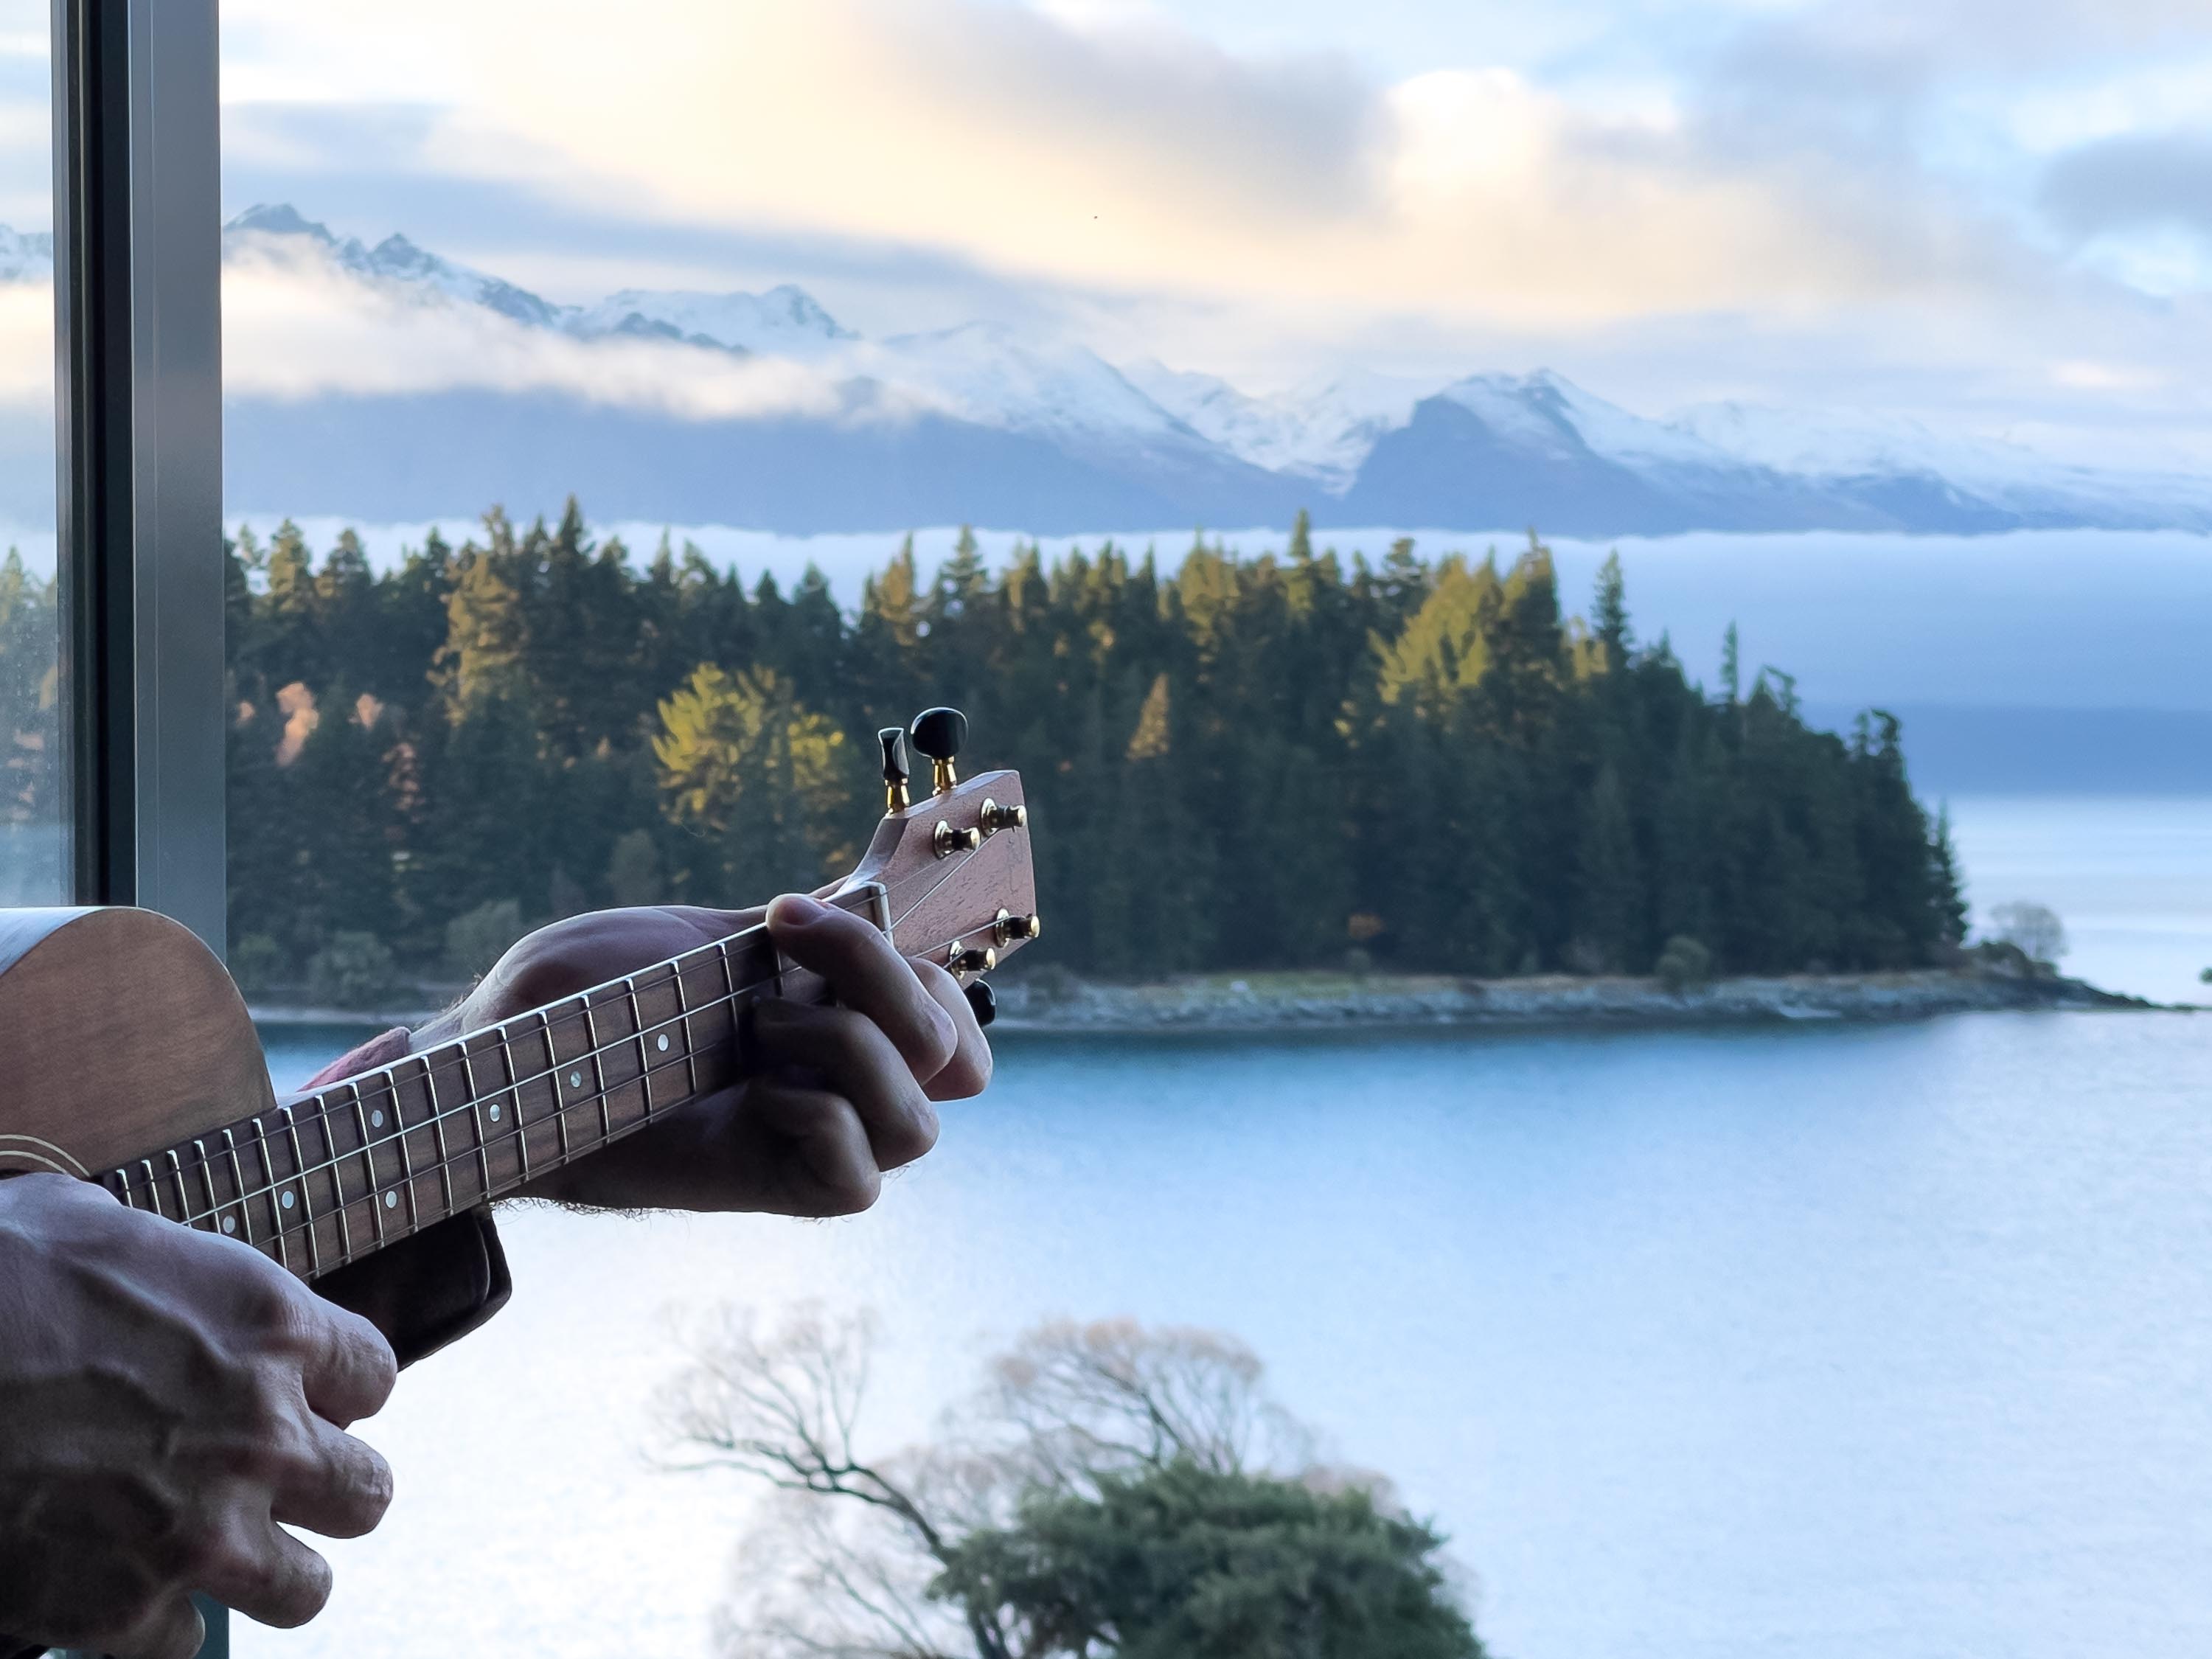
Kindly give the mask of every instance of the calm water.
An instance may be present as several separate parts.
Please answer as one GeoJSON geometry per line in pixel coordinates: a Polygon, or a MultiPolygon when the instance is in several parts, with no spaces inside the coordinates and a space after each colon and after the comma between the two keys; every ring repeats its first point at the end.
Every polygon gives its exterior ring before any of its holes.
{"type": "MultiPolygon", "coordinates": [[[[2077,1658],[2084,1651],[2200,1659],[2212,1636],[2212,1016],[1975,1016],[1905,1027],[1304,1042],[1008,1042],[994,1095],[949,1114],[944,1145],[860,1220],[817,1226],[752,1218],[612,1220],[520,1212],[504,1222],[519,1284],[515,1305],[483,1334],[415,1371],[371,1434],[398,1466],[402,1498],[377,1537],[335,1548],[341,1589],[326,1620],[300,1636],[241,1632],[246,1655],[702,1654],[750,1494],[716,1479],[650,1474],[639,1455],[650,1398],[679,1357],[668,1311],[729,1297],[769,1309],[812,1297],[882,1311],[890,1346],[872,1411],[884,1443],[920,1433],[993,1342],[1042,1315],[1128,1315],[1232,1329],[1263,1353],[1285,1402],[1441,1522],[1480,1583],[1479,1625],[1511,1659],[2077,1658]]],[[[2135,860],[2069,864],[2063,851],[2145,823],[2126,803],[2036,828],[2036,806],[1985,803],[1960,815],[1969,854],[2031,885],[1976,897],[2096,898],[2103,921],[2068,920],[2128,978],[2166,973],[2163,920],[2205,902],[2204,813],[2166,825],[2173,881],[2138,900],[2135,860]]],[[[343,1034],[293,1033],[276,1041],[274,1066],[289,1080],[329,1054],[343,1034]]]]}

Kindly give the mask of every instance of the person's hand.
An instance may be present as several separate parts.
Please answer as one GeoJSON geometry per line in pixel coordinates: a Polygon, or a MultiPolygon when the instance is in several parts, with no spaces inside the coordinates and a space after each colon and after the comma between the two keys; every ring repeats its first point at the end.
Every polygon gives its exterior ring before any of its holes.
{"type": "Polygon", "coordinates": [[[397,1376],[392,1352],[369,1323],[325,1303],[250,1246],[125,1208],[101,1189],[65,1176],[40,1175],[0,1180],[0,1629],[16,1640],[91,1650],[127,1659],[192,1659],[204,1634],[189,1598],[196,1590],[269,1626],[299,1626],[320,1613],[331,1590],[329,1566],[279,1522],[331,1537],[359,1537],[377,1525],[391,1500],[392,1474],[379,1454],[341,1431],[383,1406],[397,1376]]]}
{"type": "Polygon", "coordinates": [[[839,1005],[830,1008],[766,999],[753,1006],[746,1080],[671,1115],[645,1132],[532,1184],[526,1195],[611,1208],[763,1211],[810,1218],[854,1213],[874,1203],[884,1173],[916,1160],[934,1145],[939,1125],[933,1103],[979,1094],[991,1078],[991,1052],[957,982],[941,967],[902,959],[881,933],[861,919],[793,894],[762,910],[730,912],[678,906],[623,909],[578,916],[537,932],[514,946],[459,1010],[415,1036],[417,1049],[583,991],[764,921],[786,958],[827,980],[839,1005]]]}

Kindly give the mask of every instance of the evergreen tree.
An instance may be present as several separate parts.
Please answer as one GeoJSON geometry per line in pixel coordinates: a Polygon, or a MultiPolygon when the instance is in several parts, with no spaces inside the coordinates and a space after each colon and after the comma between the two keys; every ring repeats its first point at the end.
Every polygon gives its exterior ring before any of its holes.
{"type": "MultiPolygon", "coordinates": [[[[1949,829],[1913,798],[1895,720],[1869,714],[1847,740],[1807,728],[1788,676],[1763,669],[1746,695],[1732,629],[1717,702],[1689,682],[1666,639],[1638,646],[1618,559],[1601,568],[1587,628],[1563,611],[1549,551],[1534,540],[1508,566],[1395,544],[1377,564],[1318,550],[1301,523],[1281,556],[1244,557],[1201,537],[1172,569],[1109,543],[1050,561],[1023,544],[994,573],[969,532],[931,578],[902,546],[844,613],[815,568],[787,594],[769,575],[746,583],[665,538],[641,570],[616,538],[595,544],[576,503],[522,533],[496,508],[458,551],[434,537],[380,572],[346,533],[320,567],[290,522],[264,545],[242,531],[225,567],[231,672],[232,930],[295,982],[337,933],[373,933],[411,970],[441,971],[454,918],[507,906],[526,924],[574,906],[674,896],[732,904],[817,882],[850,865],[872,825],[873,731],[939,701],[969,711],[979,763],[1022,770],[1036,818],[1038,886],[1054,921],[1042,958],[1114,975],[1340,963],[1349,946],[1396,969],[1489,975],[1570,967],[1646,970],[1670,939],[1692,940],[1726,972],[1876,967],[1936,960],[1963,936],[1965,908],[1949,829]]],[[[58,750],[25,743],[22,710],[45,707],[53,660],[52,586],[0,563],[0,680],[18,735],[8,761],[6,811],[52,788],[58,750]]]]}

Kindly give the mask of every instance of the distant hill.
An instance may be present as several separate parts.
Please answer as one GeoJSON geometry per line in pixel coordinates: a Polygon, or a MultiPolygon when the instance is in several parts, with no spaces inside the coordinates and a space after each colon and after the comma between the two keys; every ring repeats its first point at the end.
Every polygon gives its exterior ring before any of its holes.
{"type": "MultiPolygon", "coordinates": [[[[254,208],[225,228],[228,260],[312,276],[325,301],[385,328],[447,324],[460,331],[427,377],[369,363],[355,382],[293,384],[234,373],[227,424],[226,499],[242,509],[401,520],[475,511],[489,500],[534,512],[574,491],[599,517],[709,522],[795,534],[883,531],[963,521],[1056,535],[1118,527],[1281,524],[1303,506],[1322,527],[1401,524],[1471,531],[1531,526],[1570,537],[1801,529],[1970,533],[2029,527],[2212,529],[2212,484],[2193,477],[2094,471],[1998,445],[1950,441],[1911,424],[1719,404],[1650,420],[1547,373],[1418,380],[1352,374],[1267,398],[1153,362],[1114,366],[1079,343],[983,324],[872,341],[847,328],[802,289],[786,284],[763,294],[624,289],[592,305],[562,305],[393,235],[368,246],[277,204],[254,208]],[[734,379],[738,392],[691,393],[734,379]]],[[[0,423],[0,512],[50,489],[51,462],[37,441],[0,423]]],[[[0,228],[0,282],[46,279],[51,247],[0,228]]]]}

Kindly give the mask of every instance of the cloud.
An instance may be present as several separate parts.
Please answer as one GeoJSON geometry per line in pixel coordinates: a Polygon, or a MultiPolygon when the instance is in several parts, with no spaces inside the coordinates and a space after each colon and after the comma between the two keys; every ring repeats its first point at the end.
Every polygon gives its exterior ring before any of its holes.
{"type": "Polygon", "coordinates": [[[2073,149],[2053,160],[2043,173],[2036,199],[2055,228],[2081,241],[2107,233],[2178,228],[2212,239],[2212,134],[2176,132],[2113,137],[2073,149]]]}
{"type": "Polygon", "coordinates": [[[0,283],[0,407],[52,416],[55,387],[55,313],[53,290],[49,281],[0,283]]]}
{"type": "Polygon", "coordinates": [[[1502,69],[1445,70],[1384,83],[1341,53],[1237,55],[1139,9],[1051,13],[972,0],[636,0],[618,18],[579,0],[487,0],[460,9],[416,0],[336,0],[311,12],[235,0],[299,52],[360,29],[440,42],[441,53],[479,65],[477,88],[423,144],[453,170],[501,173],[572,200],[760,234],[845,236],[940,252],[1010,279],[1211,303],[1338,308],[1346,314],[1552,323],[1695,311],[1777,311],[1955,285],[1984,256],[1948,219],[1835,176],[1785,176],[1747,147],[1710,144],[1680,111],[1619,119],[1502,69]]]}
{"type": "Polygon", "coordinates": [[[848,413],[849,401],[834,380],[804,365],[775,359],[742,357],[668,341],[626,337],[580,340],[402,285],[365,280],[336,267],[319,252],[258,239],[226,260],[223,282],[225,385],[228,395],[295,400],[330,392],[392,397],[473,387],[515,393],[550,393],[699,419],[799,415],[827,418],[848,413]]]}

